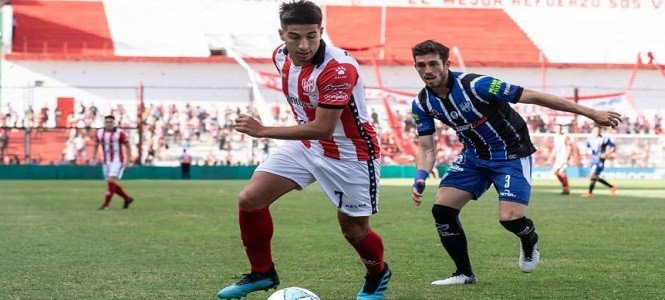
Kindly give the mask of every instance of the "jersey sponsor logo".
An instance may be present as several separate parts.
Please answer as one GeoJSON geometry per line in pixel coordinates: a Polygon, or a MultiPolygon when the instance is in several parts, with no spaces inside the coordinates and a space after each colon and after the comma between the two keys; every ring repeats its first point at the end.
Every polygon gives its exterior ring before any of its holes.
{"type": "Polygon", "coordinates": [[[351,84],[347,83],[343,83],[345,84],[330,84],[325,86],[324,89],[324,90],[331,91],[338,90],[342,90],[351,88],[351,84]]]}
{"type": "MultiPolygon", "coordinates": [[[[412,116],[415,122],[419,122],[420,120],[420,118],[418,114],[414,113],[412,113],[412,116]]],[[[420,125],[419,123],[418,126],[420,125]]]]}
{"type": "Polygon", "coordinates": [[[339,66],[337,67],[336,67],[335,71],[337,75],[333,78],[338,79],[345,79],[347,78],[346,73],[346,68],[343,66],[339,66]]]}
{"type": "Polygon", "coordinates": [[[462,131],[476,128],[485,123],[488,119],[486,116],[483,116],[483,117],[471,123],[459,126],[454,127],[455,130],[458,131],[462,131]]]}
{"type": "Polygon", "coordinates": [[[497,79],[493,79],[489,86],[488,92],[491,94],[496,95],[498,95],[502,83],[501,81],[497,79]]]}
{"type": "Polygon", "coordinates": [[[465,169],[464,168],[459,166],[460,165],[452,164],[449,168],[450,171],[459,172],[463,172],[465,169]]]}
{"type": "Polygon", "coordinates": [[[514,195],[510,190],[506,189],[504,189],[504,191],[500,192],[500,196],[507,197],[516,197],[515,193],[514,195]]]}
{"type": "Polygon", "coordinates": [[[452,111],[450,114],[453,119],[457,119],[459,116],[458,112],[456,111],[452,111]]]}
{"type": "Polygon", "coordinates": [[[314,89],[314,81],[311,79],[303,79],[301,83],[303,90],[305,93],[309,93],[313,91],[314,89]]]}
{"type": "Polygon", "coordinates": [[[349,99],[349,95],[346,93],[342,91],[336,91],[325,95],[324,98],[325,100],[338,101],[345,101],[349,99]]]}
{"type": "Polygon", "coordinates": [[[317,108],[311,103],[305,102],[301,100],[298,98],[291,96],[290,95],[287,99],[287,101],[291,103],[292,105],[301,107],[312,108],[312,109],[317,108]]]}

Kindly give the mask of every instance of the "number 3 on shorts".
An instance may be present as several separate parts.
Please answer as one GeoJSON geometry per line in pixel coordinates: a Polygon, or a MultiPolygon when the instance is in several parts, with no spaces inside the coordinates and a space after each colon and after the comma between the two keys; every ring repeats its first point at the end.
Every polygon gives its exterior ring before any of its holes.
{"type": "Polygon", "coordinates": [[[509,188],[510,186],[510,179],[511,179],[510,175],[506,175],[505,178],[504,188],[509,188]]]}

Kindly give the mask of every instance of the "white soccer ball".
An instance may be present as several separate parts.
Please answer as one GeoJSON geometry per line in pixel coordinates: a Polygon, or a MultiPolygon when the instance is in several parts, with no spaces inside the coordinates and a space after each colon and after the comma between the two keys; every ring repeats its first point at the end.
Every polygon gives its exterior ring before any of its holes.
{"type": "Polygon", "coordinates": [[[312,292],[306,289],[298,287],[288,287],[277,291],[270,296],[267,300],[321,300],[318,296],[312,292]]]}

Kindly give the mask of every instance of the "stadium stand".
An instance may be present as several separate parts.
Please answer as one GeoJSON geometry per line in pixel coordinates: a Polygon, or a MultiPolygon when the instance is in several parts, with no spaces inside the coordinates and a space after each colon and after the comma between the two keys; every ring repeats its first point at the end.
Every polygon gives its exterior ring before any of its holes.
{"type": "Polygon", "coordinates": [[[61,55],[78,57],[82,55],[97,56],[107,56],[114,55],[114,46],[109,29],[103,2],[81,1],[45,1],[15,0],[13,3],[15,16],[17,24],[16,36],[14,36],[12,48],[14,54],[36,54],[40,56],[61,55]],[[76,17],[72,16],[75,11],[76,17]]]}
{"type": "MultiPolygon", "coordinates": [[[[385,40],[383,44],[384,56],[378,58],[410,65],[412,61],[410,50],[411,46],[426,39],[436,39],[451,47],[459,48],[466,64],[503,66],[510,65],[539,65],[539,50],[513,20],[500,9],[464,9],[388,7],[386,14],[387,18],[385,40]]],[[[354,48],[380,45],[380,31],[381,8],[371,7],[327,6],[327,30],[334,43],[342,47],[354,48]]],[[[367,59],[369,55],[360,53],[356,56],[367,59]]]]}

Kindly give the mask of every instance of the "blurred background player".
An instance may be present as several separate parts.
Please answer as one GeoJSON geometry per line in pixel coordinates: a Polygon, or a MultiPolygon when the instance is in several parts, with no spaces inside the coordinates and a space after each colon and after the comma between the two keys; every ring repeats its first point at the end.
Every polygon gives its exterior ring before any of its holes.
{"type": "Polygon", "coordinates": [[[121,196],[124,200],[123,208],[127,209],[134,199],[126,194],[118,182],[122,177],[123,172],[129,165],[130,158],[126,156],[131,155],[131,147],[126,133],[116,127],[115,116],[109,115],[104,118],[104,128],[99,129],[96,133],[92,159],[97,159],[97,153],[101,144],[103,156],[103,175],[107,183],[107,188],[102,206],[98,209],[103,210],[107,209],[114,194],[121,196]]]}
{"type": "Polygon", "coordinates": [[[183,152],[180,158],[181,174],[182,179],[189,180],[190,178],[191,161],[191,157],[189,153],[187,153],[187,149],[183,149],[183,152]]]}
{"type": "Polygon", "coordinates": [[[563,129],[563,125],[557,124],[554,129],[556,134],[553,138],[553,147],[547,162],[548,165],[552,165],[553,172],[562,185],[562,195],[570,195],[570,189],[566,172],[572,151],[572,144],[573,142],[571,138],[567,136],[563,129]]]}
{"type": "MultiPolygon", "coordinates": [[[[279,12],[281,27],[278,31],[283,44],[273,51],[273,60],[282,78],[282,87],[298,125],[281,127],[266,127],[250,116],[242,114],[236,118],[235,130],[257,138],[270,138],[287,140],[257,168],[250,180],[238,196],[240,234],[252,270],[236,283],[220,290],[217,295],[222,299],[241,298],[252,292],[276,287],[280,281],[272,258],[271,245],[273,224],[269,206],[283,195],[293,190],[300,190],[316,181],[337,210],[337,219],[344,237],[355,249],[366,269],[364,284],[355,297],[361,300],[383,300],[392,273],[384,259],[384,248],[381,236],[370,227],[369,217],[378,212],[380,167],[380,144],[365,101],[364,86],[357,61],[345,51],[325,43],[322,39],[322,10],[313,2],[300,0],[281,4],[279,12]]],[[[350,298],[340,294],[339,298],[350,298]]]]}
{"type": "Polygon", "coordinates": [[[592,129],[591,136],[586,142],[586,146],[589,151],[590,157],[590,183],[588,192],[583,193],[581,197],[590,197],[592,196],[596,181],[601,183],[610,188],[610,193],[612,196],[616,195],[617,186],[611,184],[602,178],[600,178],[600,175],[604,169],[604,162],[616,149],[615,145],[609,137],[603,137],[601,128],[597,126],[592,129]]]}
{"type": "Polygon", "coordinates": [[[442,177],[431,212],[441,243],[455,264],[457,269],[451,276],[431,282],[435,285],[473,284],[477,282],[469,259],[466,236],[459,218],[460,210],[471,200],[478,200],[493,184],[498,194],[499,221],[501,225],[520,239],[519,268],[524,272],[533,272],[539,263],[538,237],[533,221],[525,216],[530,199],[531,183],[532,155],[536,150],[531,141],[526,122],[508,103],[518,103],[532,104],[583,115],[604,126],[615,126],[621,121],[619,113],[595,110],[556,96],[524,88],[489,76],[470,73],[454,72],[450,71],[449,48],[433,40],[426,40],[414,46],[412,52],[415,68],[425,85],[411,105],[418,134],[417,170],[412,188],[412,199],[417,206],[421,204],[427,176],[435,163],[436,148],[433,136],[436,130],[435,123],[436,119],[453,128],[464,146],[457,159],[442,177]]]}

